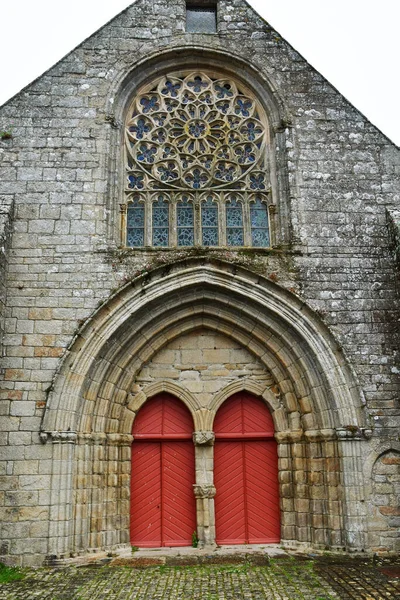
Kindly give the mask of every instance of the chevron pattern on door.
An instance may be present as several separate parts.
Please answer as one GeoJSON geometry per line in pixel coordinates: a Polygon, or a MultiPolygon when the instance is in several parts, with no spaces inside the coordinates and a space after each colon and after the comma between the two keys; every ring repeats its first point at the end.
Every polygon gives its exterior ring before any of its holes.
{"type": "Polygon", "coordinates": [[[216,536],[218,544],[275,543],[280,542],[280,522],[277,447],[273,436],[274,428],[271,415],[265,404],[259,399],[246,392],[242,392],[233,396],[222,405],[215,418],[214,429],[216,436],[214,462],[214,480],[217,492],[215,499],[216,525],[216,536]]]}
{"type": "Polygon", "coordinates": [[[193,421],[188,409],[179,400],[168,394],[161,394],[146,403],[139,412],[135,420],[133,430],[131,490],[131,544],[140,547],[185,546],[191,545],[193,532],[196,528],[195,501],[193,486],[195,479],[194,456],[194,446],[192,441],[193,421]]]}

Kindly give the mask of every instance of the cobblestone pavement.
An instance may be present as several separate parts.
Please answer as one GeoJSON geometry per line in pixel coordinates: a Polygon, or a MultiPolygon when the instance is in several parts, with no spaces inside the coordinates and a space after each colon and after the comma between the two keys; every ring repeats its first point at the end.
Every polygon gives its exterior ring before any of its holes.
{"type": "MultiPolygon", "coordinates": [[[[50,569],[26,570],[25,579],[0,585],[0,600],[6,600],[165,600],[314,600],[352,599],[363,600],[400,600],[400,579],[387,576],[379,569],[380,565],[358,559],[335,560],[325,559],[306,560],[294,557],[274,559],[264,566],[243,565],[181,566],[176,567],[166,566],[143,568],[119,567],[70,567],[56,570],[50,569]]],[[[393,562],[387,569],[391,575],[398,573],[400,562],[393,562]]]]}

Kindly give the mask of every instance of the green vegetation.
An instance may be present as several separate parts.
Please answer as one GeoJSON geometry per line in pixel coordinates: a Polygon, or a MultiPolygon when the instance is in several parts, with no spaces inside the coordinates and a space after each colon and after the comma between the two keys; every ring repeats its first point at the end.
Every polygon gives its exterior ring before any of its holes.
{"type": "Polygon", "coordinates": [[[12,138],[12,129],[8,130],[0,130],[0,139],[3,140],[7,140],[12,138]]]}
{"type": "Polygon", "coordinates": [[[195,530],[192,535],[192,547],[197,549],[199,541],[198,538],[197,533],[195,530]]]}
{"type": "Polygon", "coordinates": [[[22,571],[18,568],[14,567],[8,567],[2,563],[0,563],[0,584],[8,583],[9,582],[18,580],[23,579],[24,575],[22,571]]]}

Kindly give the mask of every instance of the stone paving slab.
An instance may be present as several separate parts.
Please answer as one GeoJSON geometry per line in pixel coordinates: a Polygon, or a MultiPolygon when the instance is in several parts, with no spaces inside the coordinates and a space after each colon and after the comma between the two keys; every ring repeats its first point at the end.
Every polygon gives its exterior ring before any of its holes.
{"type": "Polygon", "coordinates": [[[254,566],[247,563],[239,565],[187,566],[163,566],[144,568],[105,566],[71,566],[60,569],[49,569],[25,570],[26,575],[23,580],[0,585],[0,600],[200,600],[334,600],[338,599],[377,600],[400,600],[400,579],[387,577],[379,569],[380,565],[368,560],[354,559],[339,560],[322,558],[312,560],[296,557],[272,558],[267,566],[254,566]]]}

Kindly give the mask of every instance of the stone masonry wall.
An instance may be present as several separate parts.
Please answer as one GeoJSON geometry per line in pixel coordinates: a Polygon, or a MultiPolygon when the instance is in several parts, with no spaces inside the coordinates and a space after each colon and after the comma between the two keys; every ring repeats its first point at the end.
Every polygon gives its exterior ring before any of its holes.
{"type": "Polygon", "coordinates": [[[227,337],[205,330],[201,330],[192,334],[184,335],[166,345],[162,351],[156,354],[150,362],[146,364],[136,378],[135,392],[139,391],[144,385],[158,381],[170,380],[178,382],[198,399],[200,405],[207,407],[212,399],[214,394],[230,383],[245,378],[270,386],[274,384],[272,376],[248,351],[227,337]]]}
{"type": "Polygon", "coordinates": [[[11,233],[14,205],[12,197],[0,197],[0,349],[2,346],[2,340],[4,332],[4,323],[7,291],[6,290],[6,285],[8,261],[9,249],[11,238],[11,233]]]}
{"type": "Polygon", "coordinates": [[[374,466],[372,479],[373,491],[370,510],[371,528],[371,539],[374,551],[378,552],[389,547],[394,552],[398,552],[400,548],[399,540],[400,514],[400,452],[388,452],[379,457],[374,466]]]}
{"type": "MultiPolygon", "coordinates": [[[[212,51],[221,63],[237,64],[238,78],[255,71],[273,86],[280,108],[281,122],[274,124],[275,141],[285,149],[286,188],[281,191],[290,207],[288,229],[291,233],[290,245],[260,255],[221,250],[213,254],[253,269],[300,296],[333,331],[358,379],[376,439],[397,441],[399,422],[399,366],[398,288],[385,211],[399,205],[400,154],[397,148],[367,120],[242,0],[220,0],[218,12],[218,35],[185,34],[185,2],[181,0],[139,0],[0,109],[0,130],[13,126],[13,140],[2,143],[0,157],[0,201],[8,206],[15,200],[15,214],[6,281],[7,286],[1,372],[2,422],[0,516],[5,561],[26,551],[25,563],[37,563],[46,554],[48,533],[50,447],[40,444],[39,431],[48,391],[61,358],[81,325],[112,292],[136,274],[186,254],[184,250],[177,252],[118,251],[118,246],[119,162],[123,129],[113,113],[121,83],[134,66],[163,51],[175,51],[178,63],[191,56],[198,62],[212,51]],[[239,58],[249,65],[247,72],[239,58]]],[[[277,198],[278,213],[284,200],[277,198]]],[[[370,452],[367,442],[362,452],[370,452]]]]}

